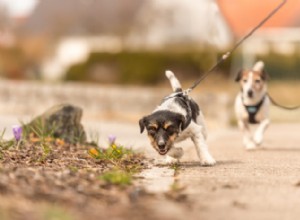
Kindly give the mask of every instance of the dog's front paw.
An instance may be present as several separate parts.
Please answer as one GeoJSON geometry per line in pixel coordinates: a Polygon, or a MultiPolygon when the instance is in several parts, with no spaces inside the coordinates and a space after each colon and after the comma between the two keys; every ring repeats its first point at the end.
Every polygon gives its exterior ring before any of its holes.
{"type": "Polygon", "coordinates": [[[255,150],[257,146],[255,142],[251,141],[250,141],[246,143],[245,142],[245,146],[246,150],[255,150]]]}
{"type": "Polygon", "coordinates": [[[201,166],[212,166],[216,164],[216,162],[214,158],[210,155],[206,155],[205,158],[201,158],[201,162],[200,160],[201,166]]]}
{"type": "Polygon", "coordinates": [[[253,139],[248,137],[244,137],[243,142],[244,146],[246,150],[252,150],[256,149],[257,146],[253,139]]]}
{"type": "Polygon", "coordinates": [[[165,162],[166,164],[170,164],[179,163],[179,159],[177,159],[168,155],[166,155],[165,162]]]}
{"type": "Polygon", "coordinates": [[[262,144],[263,140],[263,136],[259,133],[257,134],[255,134],[254,139],[255,144],[258,146],[262,144]]]}

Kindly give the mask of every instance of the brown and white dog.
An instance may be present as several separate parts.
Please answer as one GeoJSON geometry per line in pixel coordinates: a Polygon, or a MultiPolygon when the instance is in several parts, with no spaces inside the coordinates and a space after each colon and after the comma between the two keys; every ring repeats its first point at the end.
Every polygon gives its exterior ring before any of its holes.
{"type": "Polygon", "coordinates": [[[155,110],[149,115],[145,116],[139,120],[141,134],[146,128],[150,142],[154,149],[161,155],[166,155],[166,162],[169,163],[176,162],[183,156],[183,149],[180,147],[175,147],[174,144],[190,137],[195,146],[201,165],[206,166],[213,166],[216,162],[210,154],[208,148],[206,141],[206,130],[202,113],[196,102],[187,95],[183,93],[180,82],[171,71],[166,71],[166,75],[170,82],[173,90],[172,94],[164,98],[161,104],[155,108],[155,110]]]}
{"type": "Polygon", "coordinates": [[[245,148],[249,150],[254,149],[261,145],[263,141],[263,137],[264,133],[270,122],[269,117],[269,112],[270,100],[267,94],[267,86],[266,82],[269,78],[267,74],[264,69],[264,64],[262,61],[258,61],[251,70],[241,70],[236,77],[236,81],[240,83],[241,90],[238,94],[235,101],[235,111],[237,119],[238,125],[243,132],[243,141],[245,148]],[[253,135],[250,129],[250,124],[259,124],[253,135]]]}

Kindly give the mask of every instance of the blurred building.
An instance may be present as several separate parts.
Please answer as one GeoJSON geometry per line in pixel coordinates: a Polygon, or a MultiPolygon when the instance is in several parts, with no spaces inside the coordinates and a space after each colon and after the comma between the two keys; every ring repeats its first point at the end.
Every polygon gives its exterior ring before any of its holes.
{"type": "Polygon", "coordinates": [[[41,69],[44,78],[56,78],[64,74],[70,65],[85,59],[92,52],[116,52],[122,50],[161,50],[186,47],[200,49],[207,47],[221,49],[228,47],[232,41],[232,35],[220,12],[215,0],[163,0],[132,0],[128,1],[120,0],[87,0],[41,0],[27,21],[19,30],[19,35],[22,39],[23,49],[28,57],[39,60],[42,64],[41,69]]]}
{"type": "MultiPolygon", "coordinates": [[[[289,55],[300,52],[300,0],[288,0],[285,5],[256,32],[242,44],[243,65],[248,67],[252,65],[257,55],[269,54],[271,52],[279,54],[289,55]]],[[[233,5],[231,0],[218,0],[219,7],[235,37],[235,38],[240,39],[265,18],[275,7],[281,3],[281,0],[276,1],[272,0],[263,0],[265,1],[257,0],[242,0],[236,1],[233,5]]]]}
{"type": "Polygon", "coordinates": [[[180,47],[189,46],[193,48],[202,48],[208,45],[208,46],[219,49],[223,49],[229,46],[232,41],[232,35],[219,10],[218,6],[214,0],[184,0],[186,1],[178,0],[147,0],[137,14],[135,23],[131,29],[128,37],[127,42],[131,48],[148,49],[152,50],[179,46],[180,47]]]}
{"type": "MultiPolygon", "coordinates": [[[[26,64],[22,71],[29,69],[36,76],[51,79],[56,79],[61,77],[71,65],[85,60],[91,52],[105,52],[116,53],[123,50],[180,50],[185,49],[200,50],[211,48],[224,51],[235,41],[243,36],[263,19],[281,1],[267,0],[263,1],[255,0],[241,0],[233,2],[231,0],[101,0],[22,0],[22,3],[28,1],[37,3],[33,11],[28,9],[26,14],[13,15],[13,20],[8,20],[6,12],[0,9],[0,47],[10,47],[17,46],[21,48],[23,60],[21,62],[26,64]]],[[[283,54],[291,54],[298,51],[300,46],[300,0],[289,0],[280,11],[276,14],[259,30],[243,43],[242,50],[244,65],[252,65],[257,54],[268,54],[270,51],[283,54]]],[[[0,0],[10,2],[19,0],[0,0]]]]}

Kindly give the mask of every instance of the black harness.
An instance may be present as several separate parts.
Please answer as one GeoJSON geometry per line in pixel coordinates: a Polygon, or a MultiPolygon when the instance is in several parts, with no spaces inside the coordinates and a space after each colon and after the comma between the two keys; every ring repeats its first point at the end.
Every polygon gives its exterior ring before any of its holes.
{"type": "MultiPolygon", "coordinates": [[[[248,114],[248,122],[251,124],[256,124],[260,122],[258,121],[257,121],[255,117],[256,115],[259,111],[265,99],[265,95],[260,102],[255,105],[246,105],[245,106],[244,101],[243,104],[248,114]]],[[[243,97],[242,100],[243,101],[243,97]]]]}

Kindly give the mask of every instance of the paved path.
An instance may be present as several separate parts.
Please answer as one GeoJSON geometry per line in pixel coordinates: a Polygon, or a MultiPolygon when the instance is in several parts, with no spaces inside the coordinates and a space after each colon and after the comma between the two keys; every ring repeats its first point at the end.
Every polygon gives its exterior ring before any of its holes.
{"type": "MultiPolygon", "coordinates": [[[[167,167],[160,167],[154,166],[144,174],[143,184],[148,190],[158,194],[170,191],[171,187],[175,182],[180,187],[184,187],[183,193],[187,196],[187,200],[182,202],[169,203],[159,198],[156,203],[149,205],[158,216],[163,216],[167,219],[202,219],[211,220],[222,219],[238,220],[242,219],[281,220],[299,219],[300,213],[300,123],[296,124],[271,124],[266,133],[264,144],[261,149],[254,151],[246,151],[241,144],[241,133],[233,128],[209,132],[209,139],[210,151],[218,162],[215,167],[199,167],[192,143],[187,141],[182,144],[186,152],[183,158],[183,164],[175,176],[174,170],[167,167]],[[166,210],[161,210],[163,205],[166,210]]],[[[99,126],[103,136],[113,132],[118,136],[121,143],[131,144],[134,148],[143,150],[148,157],[160,158],[149,145],[145,134],[141,135],[137,124],[117,123],[102,122],[99,126]]]]}
{"type": "Polygon", "coordinates": [[[262,149],[254,151],[245,151],[241,145],[241,140],[240,133],[236,129],[228,130],[224,130],[217,134],[213,134],[209,142],[211,151],[218,163],[215,167],[199,167],[192,147],[188,144],[188,155],[185,156],[183,164],[179,170],[177,177],[172,179],[185,188],[184,192],[188,195],[189,206],[182,204],[177,206],[176,211],[172,217],[169,213],[168,218],[181,219],[202,219],[211,220],[222,219],[238,220],[242,219],[281,220],[299,219],[300,211],[300,124],[272,124],[267,132],[265,143],[262,149]]]}
{"type": "MultiPolygon", "coordinates": [[[[244,219],[281,220],[299,219],[300,211],[300,124],[272,124],[267,131],[264,145],[261,149],[254,151],[246,151],[241,145],[241,139],[240,132],[236,129],[226,129],[209,132],[209,139],[210,151],[218,162],[215,167],[200,167],[191,142],[184,142],[185,152],[183,163],[174,177],[174,170],[169,167],[154,167],[144,173],[144,179],[140,181],[151,191],[160,194],[169,191],[174,182],[179,186],[184,188],[183,192],[187,199],[179,202],[171,202],[159,198],[149,203],[149,210],[164,219],[192,219],[221,220],[225,219],[236,220],[244,219]]],[[[149,145],[145,134],[141,135],[137,124],[131,123],[106,121],[98,122],[84,121],[85,127],[90,135],[94,134],[94,138],[100,138],[100,143],[105,144],[108,134],[116,134],[119,142],[145,152],[148,157],[159,158],[149,145]]],[[[0,128],[9,127],[19,121],[13,117],[5,117],[0,119],[2,123],[0,128]]],[[[9,128],[7,136],[11,135],[9,128]]]]}

